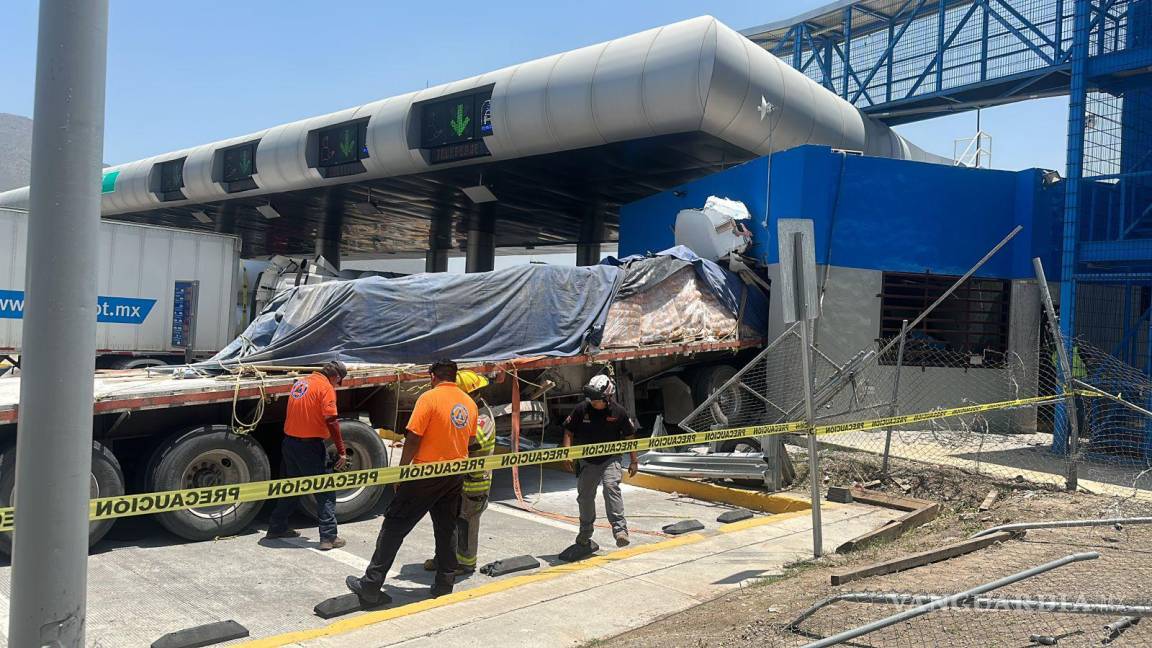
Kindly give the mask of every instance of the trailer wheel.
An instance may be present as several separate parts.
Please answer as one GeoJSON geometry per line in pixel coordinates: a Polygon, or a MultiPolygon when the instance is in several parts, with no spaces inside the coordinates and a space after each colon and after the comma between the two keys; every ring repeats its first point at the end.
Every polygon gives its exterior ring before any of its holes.
{"type": "MultiPolygon", "coordinates": [[[[125,481],[119,462],[109,449],[98,442],[92,441],[92,472],[90,478],[90,498],[122,496],[125,491],[125,481]]],[[[13,442],[5,448],[0,455],[0,507],[10,507],[15,505],[15,470],[16,448],[13,442]]],[[[89,546],[93,546],[106,535],[115,522],[114,518],[90,523],[89,546]]],[[[0,554],[11,555],[12,532],[1,532],[0,537],[0,554]]]]}
{"type": "MultiPolygon", "coordinates": [[[[725,383],[736,375],[736,369],[728,365],[719,364],[702,368],[696,372],[692,386],[693,399],[698,406],[722,387],[725,383]]],[[[739,386],[735,386],[725,391],[719,398],[718,402],[721,412],[732,422],[736,422],[736,418],[745,408],[745,395],[739,386]]]]}
{"type": "MultiPolygon", "coordinates": [[[[152,491],[165,491],[204,488],[270,479],[270,464],[264,449],[250,436],[237,434],[226,425],[212,425],[195,428],[173,436],[162,443],[154,453],[146,471],[146,486],[152,491]]],[[[263,501],[213,506],[208,506],[157,514],[157,518],[161,525],[176,535],[189,540],[198,541],[236,534],[244,529],[258,513],[263,501]]]]}
{"type": "MultiPolygon", "coordinates": [[[[340,420],[340,428],[349,456],[348,470],[360,470],[387,467],[389,463],[389,456],[386,446],[375,430],[361,421],[353,420],[340,420]]],[[[337,491],[336,517],[340,523],[354,520],[367,514],[375,507],[384,493],[384,489],[378,486],[337,491]]],[[[308,515],[314,518],[318,516],[316,500],[313,496],[300,497],[301,506],[308,515]]],[[[326,443],[331,460],[335,460],[335,447],[329,439],[326,443]]]]}

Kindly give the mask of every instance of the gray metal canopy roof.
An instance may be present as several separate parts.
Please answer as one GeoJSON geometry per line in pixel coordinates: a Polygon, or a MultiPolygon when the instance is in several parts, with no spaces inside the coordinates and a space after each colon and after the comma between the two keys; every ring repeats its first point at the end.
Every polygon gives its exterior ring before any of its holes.
{"type": "MultiPolygon", "coordinates": [[[[420,202],[456,210],[459,200],[436,197],[478,183],[508,164],[530,170],[536,158],[556,161],[574,151],[608,147],[616,158],[629,160],[616,173],[645,175],[628,143],[657,141],[664,147],[712,142],[730,162],[811,143],[861,151],[869,155],[939,162],[941,158],[928,154],[714,18],[704,16],[453,82],[187,149],[174,151],[107,168],[102,215],[152,214],[148,221],[198,227],[188,216],[205,204],[213,215],[229,206],[250,209],[274,197],[291,196],[306,210],[332,210],[329,188],[348,187],[354,203],[372,203],[372,194],[401,212],[430,213],[420,202]],[[432,102],[490,91],[491,132],[480,137],[488,155],[436,165],[421,143],[420,113],[432,102]],[[364,122],[364,154],[355,173],[327,177],[315,162],[317,130],[354,121],[364,122]],[[240,191],[220,180],[220,153],[229,147],[255,142],[255,172],[240,191]],[[158,165],[182,159],[183,186],[177,198],[157,192],[158,165]]],[[[24,206],[27,187],[0,194],[0,205],[24,206]]],[[[651,193],[688,178],[671,174],[666,182],[648,179],[641,189],[651,193]]],[[[598,201],[611,203],[635,197],[636,185],[627,196],[602,187],[598,201]]],[[[543,188],[534,186],[539,210],[550,210],[543,188]]],[[[427,227],[390,229],[416,238],[426,233],[427,227]]],[[[291,228],[286,219],[277,219],[277,228],[291,228]]],[[[685,167],[699,175],[698,162],[685,167]]],[[[570,203],[586,199],[572,194],[570,203]]],[[[551,182],[538,176],[532,183],[551,182]]],[[[569,236],[555,233],[557,242],[569,236]]],[[[306,228],[296,233],[307,238],[306,228]]]]}

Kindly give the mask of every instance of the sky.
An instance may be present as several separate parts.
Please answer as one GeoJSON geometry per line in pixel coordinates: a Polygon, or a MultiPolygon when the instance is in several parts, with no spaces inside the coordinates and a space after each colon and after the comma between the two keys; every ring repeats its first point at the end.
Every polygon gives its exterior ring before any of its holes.
{"type": "MultiPolygon", "coordinates": [[[[737,30],[790,17],[823,5],[829,0],[710,0],[583,0],[567,3],[514,0],[489,3],[446,0],[411,2],[348,0],[317,2],[298,0],[111,0],[106,111],[105,162],[116,164],[237,135],[462,78],[708,13],[737,30]]],[[[1067,98],[1059,97],[984,110],[981,125],[992,137],[992,165],[999,168],[1064,168],[1067,98]]],[[[5,0],[0,31],[3,55],[0,59],[0,112],[32,116],[38,3],[33,0],[5,0]]],[[[952,157],[955,139],[971,137],[976,129],[974,112],[902,126],[896,130],[929,151],[952,157]]]]}

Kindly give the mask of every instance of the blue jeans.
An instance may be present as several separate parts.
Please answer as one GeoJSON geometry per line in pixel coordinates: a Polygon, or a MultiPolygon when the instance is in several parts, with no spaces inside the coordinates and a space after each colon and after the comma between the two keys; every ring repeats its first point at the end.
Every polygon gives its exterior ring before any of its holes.
{"type": "MultiPolygon", "coordinates": [[[[327,462],[327,452],[323,440],[316,438],[301,438],[285,436],[282,445],[282,477],[300,477],[326,474],[330,472],[327,462]]],[[[332,491],[307,495],[315,498],[318,505],[319,533],[321,541],[335,538],[337,534],[336,507],[336,493],[332,491]]],[[[297,508],[299,496],[279,498],[271,515],[269,531],[281,532],[288,529],[288,520],[297,508]]]]}

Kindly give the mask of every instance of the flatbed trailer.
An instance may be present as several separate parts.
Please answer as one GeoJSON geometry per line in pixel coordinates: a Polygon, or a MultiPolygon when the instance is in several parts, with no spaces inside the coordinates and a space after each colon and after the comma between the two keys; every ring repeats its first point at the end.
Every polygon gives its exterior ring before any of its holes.
{"type": "MultiPolygon", "coordinates": [[[[220,376],[198,375],[188,369],[162,370],[97,371],[94,378],[92,497],[204,487],[269,479],[278,476],[279,448],[285,405],[280,396],[287,393],[297,377],[311,368],[244,366],[241,370],[220,376]]],[[[511,373],[534,385],[548,380],[555,386],[543,421],[556,420],[568,398],[574,401],[584,380],[610,366],[621,386],[621,396],[635,407],[651,397],[663,398],[651,411],[674,409],[672,400],[689,407],[725,382],[735,371],[734,366],[763,343],[758,338],[726,341],[700,341],[609,350],[566,357],[535,357],[464,365],[495,378],[486,395],[490,402],[512,402],[511,373]]],[[[426,367],[419,365],[350,364],[350,374],[337,391],[342,431],[348,449],[351,470],[387,466],[388,452],[377,429],[402,429],[418,389],[414,385],[428,380],[426,367]]],[[[157,514],[158,522],[176,535],[189,540],[205,540],[239,533],[254,520],[264,502],[252,502],[157,514]]],[[[20,384],[19,376],[0,378],[0,506],[12,506],[20,384]]],[[[384,492],[377,487],[338,492],[337,517],[344,521],[369,513],[384,492]]],[[[94,544],[111,528],[114,519],[92,524],[91,540],[94,544]]],[[[9,549],[10,533],[0,533],[0,552],[9,549]]],[[[315,515],[315,504],[310,497],[303,498],[304,510],[315,515]]]]}

